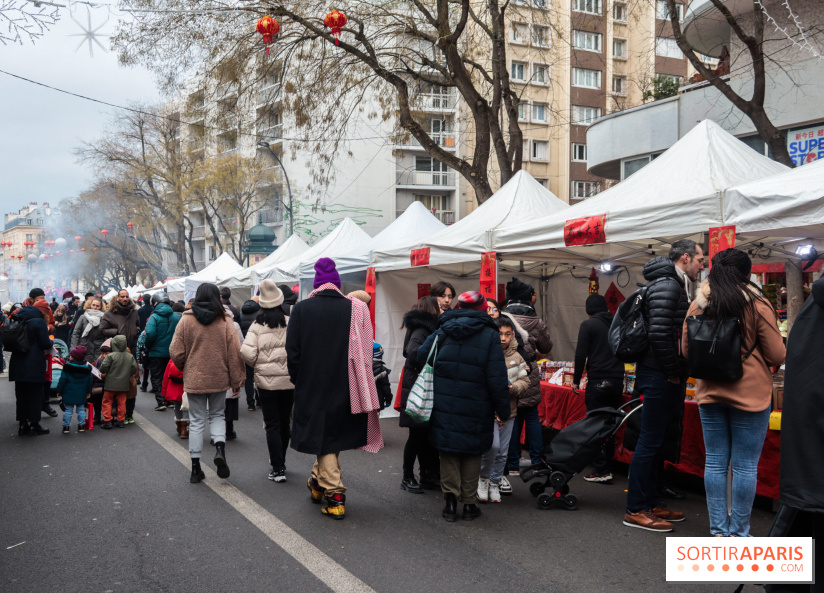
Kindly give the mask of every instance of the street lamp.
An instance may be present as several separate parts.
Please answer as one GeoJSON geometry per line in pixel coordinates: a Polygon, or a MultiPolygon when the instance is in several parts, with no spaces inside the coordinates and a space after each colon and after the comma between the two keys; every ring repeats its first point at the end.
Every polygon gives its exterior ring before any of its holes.
{"type": "Polygon", "coordinates": [[[271,147],[268,142],[262,141],[258,141],[257,146],[267,148],[271,154],[279,165],[284,175],[286,181],[289,198],[289,204],[288,208],[279,198],[276,198],[276,202],[280,202],[288,212],[290,225],[289,226],[290,236],[293,235],[294,230],[293,225],[294,218],[293,209],[293,199],[289,179],[281,160],[275,151],[271,147]]]}

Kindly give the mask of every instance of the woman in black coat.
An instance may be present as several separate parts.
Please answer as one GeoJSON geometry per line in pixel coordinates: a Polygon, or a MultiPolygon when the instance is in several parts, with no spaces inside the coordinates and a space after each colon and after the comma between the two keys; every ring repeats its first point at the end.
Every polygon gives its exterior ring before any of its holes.
{"type": "Polygon", "coordinates": [[[470,521],[481,514],[475,503],[482,454],[492,447],[495,415],[503,422],[510,417],[510,401],[507,371],[498,328],[486,311],[486,302],[481,293],[472,291],[460,295],[457,309],[447,311],[440,316],[440,328],[418,349],[418,360],[425,361],[437,338],[437,358],[433,365],[434,377],[434,402],[430,425],[430,441],[440,453],[441,486],[447,503],[442,514],[449,523],[457,519],[457,498],[464,504],[462,518],[470,521]]]}
{"type": "Polygon", "coordinates": [[[402,328],[406,329],[403,348],[403,354],[405,358],[402,381],[399,425],[409,428],[409,435],[404,448],[402,489],[412,493],[423,493],[423,488],[432,489],[439,487],[438,472],[438,454],[429,441],[429,423],[416,423],[405,411],[409,394],[426,360],[419,361],[417,357],[418,349],[437,328],[440,309],[437,299],[432,296],[426,296],[419,299],[410,311],[405,314],[402,328]],[[417,457],[420,470],[420,483],[416,479],[414,473],[414,464],[417,457]]]}
{"type": "Polygon", "coordinates": [[[47,368],[47,359],[46,352],[52,350],[53,342],[49,338],[49,331],[41,310],[33,306],[28,306],[17,310],[11,318],[27,324],[27,331],[29,347],[26,353],[12,352],[9,365],[9,381],[15,382],[15,394],[17,405],[17,419],[20,424],[18,434],[34,436],[48,434],[49,430],[44,428],[39,424],[43,402],[43,389],[47,368]]]}

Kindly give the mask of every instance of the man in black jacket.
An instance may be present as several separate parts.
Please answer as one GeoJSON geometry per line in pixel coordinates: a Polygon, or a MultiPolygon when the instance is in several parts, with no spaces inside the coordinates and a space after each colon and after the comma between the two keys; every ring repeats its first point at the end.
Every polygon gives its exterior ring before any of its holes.
{"type": "Polygon", "coordinates": [[[684,514],[664,507],[660,502],[657,491],[658,458],[665,440],[668,423],[678,405],[683,405],[686,372],[685,361],[680,355],[681,332],[689,303],[687,289],[689,282],[696,282],[703,268],[704,256],[701,246],[690,240],[685,239],[674,242],[668,257],[655,257],[647,263],[643,271],[644,277],[648,281],[644,309],[648,325],[648,350],[636,366],[636,384],[644,399],[641,430],[630,468],[626,511],[623,523],[628,526],[659,532],[672,531],[672,522],[684,520],[684,514]]]}
{"type": "MultiPolygon", "coordinates": [[[[606,407],[616,408],[620,407],[623,384],[624,364],[615,357],[609,344],[608,335],[613,316],[609,311],[605,297],[599,294],[593,294],[586,299],[586,312],[590,318],[581,324],[576,348],[573,387],[577,390],[586,367],[588,381],[585,393],[585,403],[588,412],[595,409],[606,407]]],[[[614,440],[610,438],[600,453],[593,461],[594,469],[584,479],[591,482],[610,483],[613,478],[610,462],[614,453],[614,440]]]]}

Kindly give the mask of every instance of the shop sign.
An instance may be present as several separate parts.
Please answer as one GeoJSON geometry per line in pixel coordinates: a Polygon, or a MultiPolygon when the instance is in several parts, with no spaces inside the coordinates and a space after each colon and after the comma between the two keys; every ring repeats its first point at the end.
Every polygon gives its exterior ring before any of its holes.
{"type": "Polygon", "coordinates": [[[429,265],[430,257],[430,248],[426,247],[427,248],[413,249],[411,252],[410,259],[412,267],[423,266],[429,265]]]}
{"type": "Polygon", "coordinates": [[[788,150],[791,158],[796,165],[800,166],[820,159],[824,159],[824,123],[819,125],[799,130],[788,132],[787,136],[788,150]]]}
{"type": "Polygon", "coordinates": [[[606,242],[605,226],[607,214],[602,214],[583,218],[566,220],[564,231],[565,246],[581,246],[597,244],[606,242]]]}

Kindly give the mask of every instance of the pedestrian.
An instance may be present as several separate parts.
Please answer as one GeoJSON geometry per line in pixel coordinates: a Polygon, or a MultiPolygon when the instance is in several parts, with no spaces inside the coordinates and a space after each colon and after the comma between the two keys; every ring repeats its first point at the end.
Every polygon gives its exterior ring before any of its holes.
{"type": "Polygon", "coordinates": [[[430,296],[436,297],[441,313],[452,309],[452,303],[457,293],[454,288],[449,282],[440,281],[431,286],[430,291],[430,296]]]}
{"type": "Polygon", "coordinates": [[[386,365],[383,360],[384,350],[380,344],[373,342],[372,359],[372,369],[380,404],[381,411],[392,403],[392,393],[389,378],[391,371],[386,365]]]}
{"type": "Polygon", "coordinates": [[[505,422],[510,416],[510,399],[506,366],[498,327],[486,312],[486,302],[482,294],[475,290],[459,295],[457,309],[444,312],[439,318],[439,329],[427,338],[418,350],[417,359],[425,362],[436,347],[433,367],[434,381],[433,408],[430,420],[430,438],[433,445],[439,452],[441,484],[446,503],[441,515],[449,522],[457,521],[457,499],[463,503],[462,520],[473,520],[482,514],[476,503],[482,455],[492,447],[495,417],[505,422]]]}
{"type": "Polygon", "coordinates": [[[188,410],[182,410],[182,397],[185,390],[183,379],[183,373],[177,368],[172,360],[169,360],[167,367],[164,373],[162,387],[162,394],[164,401],[168,402],[173,406],[174,410],[176,429],[177,435],[182,439],[187,439],[189,435],[189,415],[188,410]]]}
{"type": "MultiPolygon", "coordinates": [[[[249,328],[255,321],[261,309],[258,302],[259,296],[255,296],[244,302],[240,310],[240,323],[239,323],[244,340],[248,334],[249,328]]],[[[256,411],[261,404],[259,396],[256,393],[256,385],[254,379],[254,369],[253,365],[245,364],[246,374],[245,389],[247,408],[250,412],[256,411]]]]}
{"type": "Polygon", "coordinates": [[[292,290],[292,288],[285,284],[282,284],[278,286],[284,296],[284,301],[281,307],[287,317],[291,315],[291,308],[297,303],[298,299],[298,294],[292,290]]]}
{"type": "Polygon", "coordinates": [[[235,323],[240,323],[240,310],[235,306],[231,302],[231,290],[227,287],[220,287],[220,293],[221,301],[224,306],[231,314],[235,323]]]}
{"type": "Polygon", "coordinates": [[[70,322],[73,328],[75,328],[80,318],[84,313],[87,308],[86,305],[86,301],[97,295],[92,292],[86,292],[84,303],[81,305],[79,296],[72,296],[69,307],[69,316],[71,320],[70,322]]]}
{"type": "Polygon", "coordinates": [[[71,342],[71,328],[65,305],[61,303],[56,308],[54,312],[55,322],[55,339],[60,340],[67,346],[69,346],[71,342]]]}
{"type": "Polygon", "coordinates": [[[100,327],[104,314],[105,304],[101,297],[90,297],[85,301],[84,306],[85,310],[76,325],[72,334],[71,347],[73,349],[82,344],[87,351],[86,362],[93,362],[99,358],[102,344],[106,339],[100,327]]]}
{"type": "Polygon", "coordinates": [[[228,478],[230,473],[225,454],[226,424],[224,415],[227,391],[231,390],[237,396],[246,376],[240,352],[238,333],[230,315],[223,308],[218,287],[210,283],[203,283],[197,289],[191,308],[183,313],[169,348],[171,357],[177,368],[183,371],[185,388],[189,402],[189,450],[192,463],[190,483],[199,483],[205,476],[200,464],[203,442],[203,432],[208,413],[210,433],[216,449],[214,460],[219,478],[228,478]]]}
{"type": "Polygon", "coordinates": [[[48,434],[49,430],[40,425],[41,410],[43,409],[43,387],[44,377],[47,370],[47,353],[51,351],[53,343],[49,338],[49,330],[41,310],[32,305],[16,309],[11,315],[10,320],[25,323],[29,347],[26,352],[12,351],[9,363],[9,381],[15,382],[16,416],[19,426],[18,436],[26,435],[35,436],[48,434]]]}
{"type": "Polygon", "coordinates": [[[630,467],[624,525],[659,532],[670,532],[673,528],[672,522],[684,521],[685,514],[667,508],[662,504],[657,491],[660,456],[665,440],[669,421],[685,398],[686,362],[680,355],[682,326],[688,309],[688,281],[696,282],[704,265],[704,255],[701,246],[687,238],[673,243],[668,256],[655,257],[644,266],[643,275],[648,282],[644,302],[644,312],[647,325],[649,348],[636,365],[636,386],[644,396],[640,433],[630,467]]]}
{"type": "MultiPolygon", "coordinates": [[[[51,407],[50,403],[51,395],[51,391],[53,358],[50,350],[46,354],[46,370],[42,384],[42,411],[51,417],[58,417],[58,412],[51,407]]],[[[38,308],[46,321],[50,337],[54,334],[55,322],[53,313],[46,299],[42,289],[36,288],[30,292],[30,298],[34,307],[38,308]]]]}
{"type": "Polygon", "coordinates": [[[171,306],[173,311],[176,313],[182,314],[186,309],[185,304],[180,301],[176,301],[178,302],[173,302],[171,306]]]}
{"type": "Polygon", "coordinates": [[[70,426],[74,410],[77,409],[77,433],[84,432],[86,427],[86,405],[91,396],[94,382],[90,366],[86,364],[85,360],[87,353],[85,347],[81,345],[71,350],[69,360],[64,366],[56,389],[58,397],[62,397],[62,402],[65,407],[62,432],[67,435],[70,431],[70,426]]]}
{"type": "MultiPolygon", "coordinates": [[[[102,405],[105,388],[105,381],[102,377],[98,378],[93,373],[94,380],[90,402],[92,406],[93,418],[93,424],[100,426],[102,425],[102,405]]],[[[106,357],[111,353],[111,339],[106,339],[100,347],[100,356],[91,363],[98,371],[106,357]]]]}
{"type": "MultiPolygon", "coordinates": [[[[141,343],[139,337],[136,356],[141,367],[141,376],[140,389],[145,393],[148,389],[148,385],[151,373],[150,364],[146,350],[140,347],[141,343]]],[[[147,294],[142,297],[142,304],[138,310],[138,319],[140,334],[144,340],[143,344],[145,345],[145,335],[146,325],[154,310],[151,299],[147,294]]]]}
{"type": "Polygon", "coordinates": [[[404,367],[402,372],[399,425],[409,430],[403,454],[403,474],[401,489],[411,493],[423,493],[424,489],[440,489],[438,452],[430,442],[430,422],[418,422],[406,413],[406,407],[409,395],[426,361],[418,359],[418,349],[438,327],[438,319],[442,311],[435,296],[424,296],[417,301],[410,311],[405,314],[401,328],[406,330],[403,345],[404,367]],[[416,479],[414,469],[416,458],[418,462],[420,480],[416,479]]]}
{"type": "Polygon", "coordinates": [[[127,399],[129,395],[131,379],[137,376],[139,370],[135,357],[128,351],[126,337],[123,335],[116,335],[112,340],[111,344],[112,352],[104,359],[99,370],[104,377],[104,392],[102,404],[103,422],[101,429],[120,428],[124,427],[127,414],[127,399]],[[112,404],[116,400],[117,416],[113,423],[112,410],[112,404]]]}
{"type": "MultiPolygon", "coordinates": [[[[517,414],[512,433],[507,467],[510,474],[518,474],[520,470],[522,427],[526,434],[526,443],[532,465],[543,465],[543,436],[538,410],[541,401],[540,376],[537,361],[548,356],[553,344],[546,324],[537,314],[534,306],[538,296],[532,286],[514,277],[506,286],[507,305],[502,313],[516,322],[516,332],[520,327],[528,334],[527,339],[522,342],[526,362],[530,364],[530,387],[519,397],[517,414]]],[[[501,482],[501,493],[510,494],[513,489],[505,475],[501,482]]]]}
{"type": "Polygon", "coordinates": [[[133,353],[137,353],[137,340],[140,333],[138,312],[127,290],[123,289],[118,292],[116,299],[111,302],[100,323],[100,328],[105,338],[112,338],[117,335],[123,335],[126,339],[126,346],[133,353]]]}
{"type": "MultiPolygon", "coordinates": [[[[614,356],[607,336],[614,316],[609,312],[606,298],[598,293],[587,297],[584,307],[589,318],[580,325],[574,363],[573,389],[579,389],[584,370],[587,374],[587,383],[584,398],[587,412],[606,407],[616,409],[620,406],[623,393],[624,364],[614,356]]],[[[614,454],[614,437],[609,437],[600,453],[593,459],[593,471],[583,478],[587,481],[601,483],[611,483],[613,479],[611,468],[611,461],[614,454]]]]}
{"type": "Polygon", "coordinates": [[[138,311],[138,319],[140,332],[145,331],[147,322],[156,308],[153,306],[154,294],[151,298],[147,295],[142,296],[142,303],[138,311]]]}
{"type": "Polygon", "coordinates": [[[487,299],[486,304],[487,302],[487,314],[494,319],[498,319],[500,316],[500,307],[497,301],[493,299],[487,299]]]}
{"type": "Polygon", "coordinates": [[[56,297],[52,297],[51,301],[48,305],[49,307],[52,311],[54,313],[59,305],[59,304],[56,299],[56,297]]]}
{"type": "Polygon", "coordinates": [[[241,355],[247,367],[253,370],[252,380],[256,386],[262,410],[271,470],[267,477],[278,484],[286,481],[285,458],[291,435],[290,422],[294,398],[294,386],[290,379],[287,365],[286,342],[288,318],[282,309],[283,293],[272,280],[265,279],[261,282],[256,319],[249,327],[241,349],[241,355]]]}
{"type": "Polygon", "coordinates": [[[507,373],[509,391],[510,415],[505,421],[496,414],[494,421],[492,447],[482,456],[479,480],[477,490],[478,501],[497,503],[501,502],[500,485],[509,455],[509,443],[517,411],[519,397],[529,388],[530,384],[528,365],[518,350],[515,324],[510,318],[503,316],[495,320],[499,330],[500,342],[503,350],[507,373]]]}
{"type": "Polygon", "coordinates": [[[308,483],[313,503],[322,503],[321,513],[336,519],[344,519],[346,487],[342,484],[339,456],[342,451],[361,448],[376,453],[383,445],[378,418],[379,403],[371,368],[372,327],[368,309],[364,303],[341,292],[341,281],[333,260],[321,257],[315,264],[314,289],[307,298],[293,306],[287,329],[286,350],[290,380],[295,386],[295,397],[291,445],[296,451],[317,456],[308,483]]]}
{"type": "MultiPolygon", "coordinates": [[[[752,262],[746,252],[730,248],[714,255],[708,278],[700,286],[686,316],[700,316],[713,326],[725,319],[738,319],[741,335],[742,377],[737,381],[719,382],[696,378],[696,393],[706,450],[705,483],[711,536],[748,537],[750,528],[750,517],[756,492],[758,463],[769,424],[773,389],[773,377],[769,367],[784,364],[786,352],[778,326],[778,315],[759,288],[750,281],[752,262]],[[731,509],[727,507],[727,476],[730,465],[732,469],[731,509]]],[[[689,341],[685,321],[681,341],[683,355],[689,360],[689,341]]]]}
{"type": "Polygon", "coordinates": [[[170,300],[167,294],[159,291],[152,296],[152,302],[154,310],[146,325],[144,343],[148,356],[152,386],[151,392],[155,395],[157,405],[154,411],[163,411],[174,404],[167,404],[162,394],[162,387],[163,377],[170,359],[169,347],[180,319],[180,315],[174,312],[170,305],[170,300]]]}

